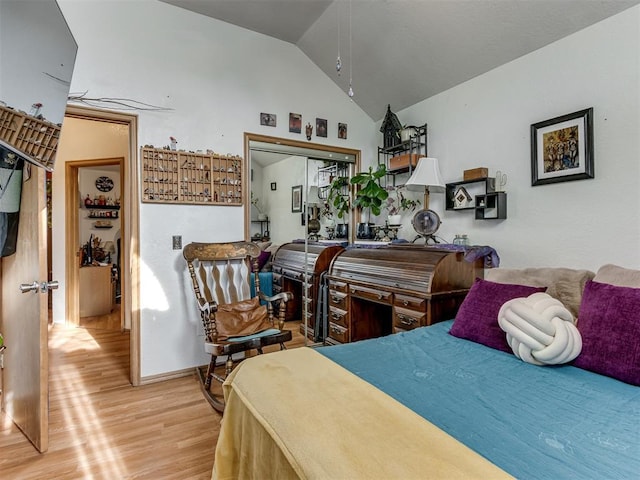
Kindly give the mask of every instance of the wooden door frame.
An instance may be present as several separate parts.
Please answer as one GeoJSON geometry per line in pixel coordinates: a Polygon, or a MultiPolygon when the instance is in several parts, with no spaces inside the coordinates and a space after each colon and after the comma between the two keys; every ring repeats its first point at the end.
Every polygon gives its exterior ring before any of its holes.
{"type": "MultiPolygon", "coordinates": [[[[129,136],[129,162],[123,162],[120,173],[122,190],[121,217],[122,260],[121,277],[122,285],[121,308],[131,327],[130,334],[130,381],[135,386],[140,385],[140,324],[139,257],[139,210],[138,177],[138,158],[137,115],[108,111],[87,107],[67,105],[65,117],[127,125],[129,136]]],[[[78,216],[79,194],[77,189],[67,189],[65,196],[65,233],[67,241],[65,243],[66,286],[65,313],[67,319],[79,316],[79,284],[77,264],[77,251],[75,242],[68,242],[78,231],[78,216]]],[[[73,169],[82,166],[77,162],[67,162],[72,164],[65,173],[67,180],[73,169]]],[[[114,164],[114,159],[104,159],[99,161],[110,161],[114,164]]]]}
{"type": "MultiPolygon", "coordinates": [[[[80,314],[79,303],[79,249],[80,245],[79,232],[79,212],[78,207],[81,203],[79,188],[71,188],[71,185],[78,185],[79,173],[79,168],[86,168],[115,165],[119,166],[120,185],[123,186],[125,162],[123,157],[112,158],[70,161],[65,162],[65,202],[66,214],[65,233],[66,285],[77,285],[78,287],[71,290],[67,287],[66,292],[66,318],[67,324],[78,327],[80,314]]],[[[127,211],[123,210],[120,215],[121,237],[123,242],[127,231],[125,227],[127,220],[127,211]]],[[[121,310],[121,326],[124,330],[125,309],[123,302],[121,310]]],[[[120,188],[122,200],[126,202],[126,196],[124,188],[120,188]]],[[[121,281],[121,289],[125,291],[127,287],[124,277],[121,281]]],[[[120,255],[119,264],[124,265],[122,251],[120,255]]]]}

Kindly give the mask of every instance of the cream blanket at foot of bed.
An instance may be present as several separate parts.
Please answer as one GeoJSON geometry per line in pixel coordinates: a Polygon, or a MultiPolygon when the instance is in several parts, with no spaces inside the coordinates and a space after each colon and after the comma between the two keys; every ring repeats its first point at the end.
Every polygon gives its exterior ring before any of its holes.
{"type": "Polygon", "coordinates": [[[226,406],[216,450],[213,479],[284,479],[293,478],[316,479],[499,479],[512,477],[397,401],[310,348],[300,348],[253,357],[240,364],[225,383],[226,406]]]}

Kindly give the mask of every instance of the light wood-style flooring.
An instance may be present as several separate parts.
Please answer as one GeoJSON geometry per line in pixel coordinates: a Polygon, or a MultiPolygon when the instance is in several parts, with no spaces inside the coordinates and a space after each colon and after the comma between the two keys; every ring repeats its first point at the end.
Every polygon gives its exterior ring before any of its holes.
{"type": "MultiPolygon", "coordinates": [[[[0,478],[7,480],[56,479],[160,479],[165,480],[210,479],[221,416],[213,410],[203,397],[195,375],[138,387],[129,384],[129,333],[120,332],[119,322],[116,330],[89,328],[69,328],[59,325],[51,326],[49,334],[50,405],[49,450],[43,454],[39,453],[4,414],[0,414],[0,478]]],[[[295,334],[288,347],[293,348],[305,344],[296,322],[286,324],[295,334]]]]}

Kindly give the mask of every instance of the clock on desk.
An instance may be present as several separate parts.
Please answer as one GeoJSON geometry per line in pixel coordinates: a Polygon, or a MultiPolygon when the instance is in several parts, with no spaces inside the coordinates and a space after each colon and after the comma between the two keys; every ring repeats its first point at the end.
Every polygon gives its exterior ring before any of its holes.
{"type": "Polygon", "coordinates": [[[112,190],[114,186],[113,180],[109,177],[105,176],[101,176],[96,179],[95,184],[96,187],[99,191],[104,192],[108,192],[112,190]]]}

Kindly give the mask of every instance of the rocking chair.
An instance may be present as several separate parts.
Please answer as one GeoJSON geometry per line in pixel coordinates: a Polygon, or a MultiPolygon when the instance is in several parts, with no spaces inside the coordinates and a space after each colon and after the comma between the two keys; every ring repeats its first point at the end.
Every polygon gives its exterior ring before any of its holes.
{"type": "Polygon", "coordinates": [[[268,297],[261,292],[258,271],[259,246],[249,242],[227,243],[191,243],[185,246],[183,251],[200,311],[205,337],[205,351],[212,356],[205,374],[198,366],[197,374],[206,398],[215,410],[222,413],[225,405],[221,385],[234,367],[234,355],[253,350],[262,355],[264,347],[280,344],[280,351],[286,348],[284,343],[292,339],[292,331],[283,329],[287,302],[294,297],[290,292],[284,292],[268,297]],[[215,372],[217,357],[226,357],[223,376],[215,372]],[[250,278],[254,279],[255,296],[251,297],[250,278]],[[277,318],[274,317],[274,307],[278,309],[277,318]],[[220,383],[212,386],[213,380],[220,383]]]}

